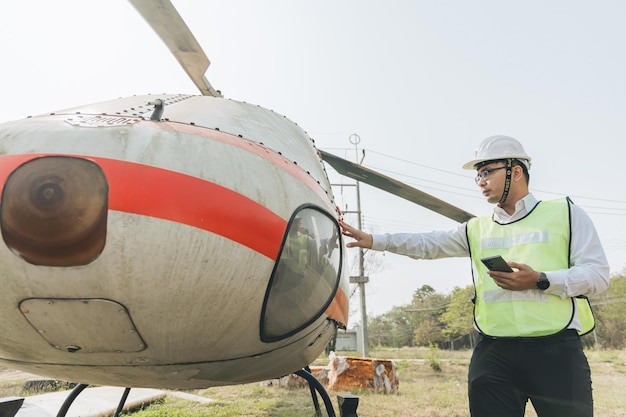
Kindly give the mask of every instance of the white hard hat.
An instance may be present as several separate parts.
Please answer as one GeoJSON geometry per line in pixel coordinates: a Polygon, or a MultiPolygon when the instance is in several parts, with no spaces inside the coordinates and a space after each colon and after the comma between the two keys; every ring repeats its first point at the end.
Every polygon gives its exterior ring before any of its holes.
{"type": "Polygon", "coordinates": [[[512,137],[501,135],[497,135],[486,138],[475,152],[474,159],[464,164],[462,169],[475,169],[476,165],[482,162],[496,160],[516,159],[523,163],[529,171],[532,157],[528,156],[521,143],[512,137]]]}

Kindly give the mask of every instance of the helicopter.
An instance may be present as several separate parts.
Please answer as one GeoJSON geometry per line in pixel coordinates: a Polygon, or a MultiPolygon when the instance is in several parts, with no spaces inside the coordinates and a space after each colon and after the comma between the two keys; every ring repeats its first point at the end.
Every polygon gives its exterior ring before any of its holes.
{"type": "Polygon", "coordinates": [[[326,170],[326,163],[341,174],[389,192],[461,222],[473,215],[391,178],[321,150],[303,129],[279,113],[248,103],[225,98],[205,77],[210,61],[170,0],[129,0],[160,37],[201,94],[154,94],[133,96],[61,110],[0,124],[0,234],[0,282],[3,289],[0,293],[0,364],[31,373],[84,384],[173,389],[194,389],[254,382],[296,373],[315,383],[306,368],[322,353],[337,330],[348,326],[349,281],[345,247],[337,220],[341,217],[326,170]]]}

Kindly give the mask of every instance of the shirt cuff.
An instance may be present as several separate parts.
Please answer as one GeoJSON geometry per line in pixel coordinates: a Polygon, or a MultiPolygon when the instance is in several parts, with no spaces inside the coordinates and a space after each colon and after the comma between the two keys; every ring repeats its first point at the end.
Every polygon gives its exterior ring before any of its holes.
{"type": "Polygon", "coordinates": [[[563,276],[557,272],[546,272],[546,277],[550,283],[550,287],[546,291],[547,293],[558,296],[562,298],[569,297],[566,293],[565,285],[565,281],[563,276]]]}
{"type": "Polygon", "coordinates": [[[391,236],[388,234],[384,234],[380,235],[373,234],[372,237],[373,240],[372,245],[372,250],[380,251],[384,251],[388,248],[391,236]]]}

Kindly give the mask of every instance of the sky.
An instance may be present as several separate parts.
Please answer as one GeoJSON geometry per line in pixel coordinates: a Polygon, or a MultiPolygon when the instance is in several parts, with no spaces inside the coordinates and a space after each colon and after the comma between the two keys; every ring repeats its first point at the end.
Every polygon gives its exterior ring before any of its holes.
{"type": "MultiPolygon", "coordinates": [[[[626,268],[626,189],[623,163],[626,152],[626,56],[624,52],[626,3],[620,0],[564,0],[509,2],[494,0],[314,0],[203,0],[173,0],[212,62],[205,77],[228,98],[257,104],[284,115],[305,129],[320,148],[389,175],[475,214],[486,214],[493,208],[482,199],[473,180],[474,172],[461,169],[484,138],[500,133],[520,139],[533,161],[530,189],[540,200],[568,195],[590,215],[601,237],[613,274],[626,268]]],[[[83,0],[22,0],[4,2],[0,19],[0,92],[0,122],[124,96],[152,93],[198,93],[164,45],[127,1],[88,2],[83,0]]],[[[471,284],[469,259],[417,261],[399,255],[376,253],[373,258],[366,291],[368,316],[383,314],[392,307],[409,303],[415,290],[426,284],[443,293],[471,284]]],[[[363,228],[370,233],[421,232],[455,227],[454,221],[363,184],[359,187],[363,228]]],[[[344,212],[357,211],[355,188],[335,186],[336,198],[344,212]]],[[[351,299],[351,314],[358,322],[358,290],[351,299]]],[[[333,184],[353,184],[327,168],[333,184]]],[[[347,222],[357,225],[355,214],[346,213],[347,222]]]]}

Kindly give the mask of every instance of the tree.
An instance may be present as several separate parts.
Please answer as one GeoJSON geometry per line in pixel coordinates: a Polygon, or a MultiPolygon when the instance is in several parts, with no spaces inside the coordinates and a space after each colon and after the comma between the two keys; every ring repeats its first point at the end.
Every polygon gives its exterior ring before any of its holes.
{"type": "Polygon", "coordinates": [[[442,332],[442,325],[440,321],[440,316],[449,302],[449,297],[438,293],[430,285],[424,285],[415,291],[411,305],[405,311],[409,313],[410,321],[413,327],[413,342],[418,345],[427,346],[434,344],[440,345],[446,341],[442,332]]]}
{"type": "MultiPolygon", "coordinates": [[[[450,348],[454,349],[455,342],[467,336],[467,342],[462,345],[469,347],[473,346],[473,337],[475,333],[473,322],[473,310],[474,304],[472,300],[474,297],[474,287],[471,285],[464,288],[455,287],[450,296],[450,302],[441,316],[440,319],[443,326],[443,334],[450,343],[450,348]]],[[[461,346],[461,343],[456,344],[461,346]]]]}
{"type": "Polygon", "coordinates": [[[434,294],[436,293],[436,292],[433,287],[432,287],[428,285],[423,285],[423,286],[416,290],[413,295],[413,303],[418,303],[423,302],[428,298],[434,294]]]}
{"type": "Polygon", "coordinates": [[[435,321],[430,319],[426,319],[421,322],[419,326],[414,332],[414,341],[416,345],[421,346],[425,346],[440,345],[444,340],[441,324],[435,321]]]}
{"type": "Polygon", "coordinates": [[[622,273],[617,275],[612,276],[608,290],[604,293],[590,300],[596,321],[596,325],[595,334],[602,347],[609,348],[622,349],[626,344],[626,277],[623,270],[622,273]]]}
{"type": "Polygon", "coordinates": [[[399,347],[413,345],[413,326],[410,315],[405,312],[407,305],[393,307],[390,311],[384,314],[368,320],[368,330],[370,341],[379,346],[384,346],[399,347]]]}

